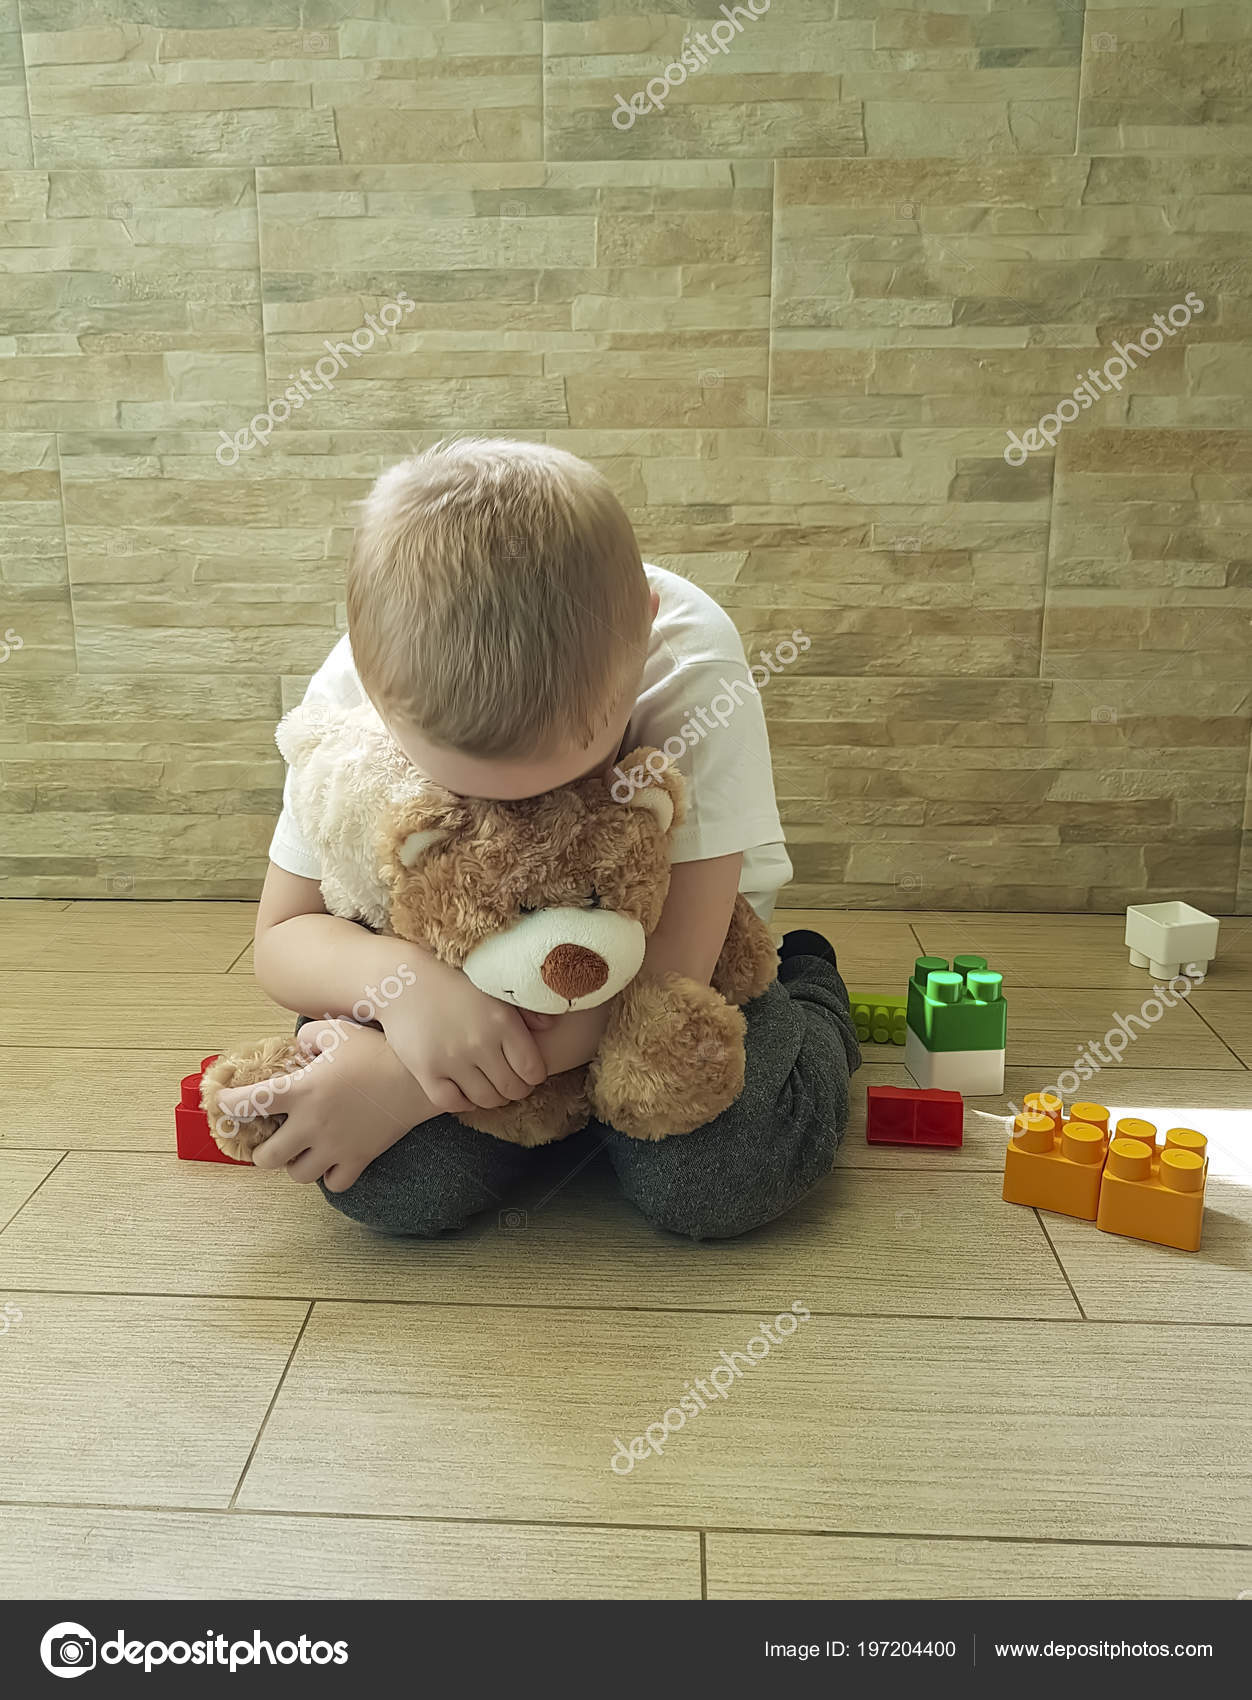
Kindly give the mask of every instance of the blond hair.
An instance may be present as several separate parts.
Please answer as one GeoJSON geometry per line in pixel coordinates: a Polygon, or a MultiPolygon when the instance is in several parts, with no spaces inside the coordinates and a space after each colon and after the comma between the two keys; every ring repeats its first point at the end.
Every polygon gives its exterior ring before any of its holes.
{"type": "Polygon", "coordinates": [[[348,568],[347,611],[352,653],[364,687],[385,717],[403,717],[431,741],[464,754],[490,758],[530,756],[559,739],[584,747],[604,724],[616,698],[643,662],[650,623],[646,575],[631,524],[605,479],[592,466],[563,450],[537,443],[462,438],[438,445],[384,472],[365,501],[348,568]]]}

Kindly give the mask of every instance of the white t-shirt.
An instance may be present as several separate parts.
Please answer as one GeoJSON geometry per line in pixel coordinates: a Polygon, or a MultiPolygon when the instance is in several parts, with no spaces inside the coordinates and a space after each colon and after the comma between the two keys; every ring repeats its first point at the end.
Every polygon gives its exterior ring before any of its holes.
{"type": "MultiPolygon", "coordinates": [[[[769,920],[778,892],[792,877],[775,797],[769,746],[760,694],[750,675],[741,640],[729,616],[700,588],[667,570],[646,566],[648,581],[660,598],[637,702],[622,747],[625,752],[642,745],[665,747],[687,782],[687,817],[671,839],[671,861],[679,863],[743,852],[740,889],[763,918],[769,920]]],[[[310,681],[305,699],[351,709],[367,701],[345,634],[310,681]]],[[[270,860],[290,873],[314,880],[322,875],[317,855],[298,833],[290,813],[288,790],[270,849],[270,860]]]]}

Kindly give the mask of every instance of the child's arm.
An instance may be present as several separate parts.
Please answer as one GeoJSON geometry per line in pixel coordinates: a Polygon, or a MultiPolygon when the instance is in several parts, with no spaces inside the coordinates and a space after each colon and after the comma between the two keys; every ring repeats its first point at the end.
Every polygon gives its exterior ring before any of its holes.
{"type": "Polygon", "coordinates": [[[301,878],[271,863],[264,884],[254,930],[254,973],[259,984],[278,1003],[297,1013],[349,1017],[353,1004],[365,996],[365,987],[379,976],[395,972],[399,959],[395,949],[400,941],[382,939],[355,923],[326,913],[318,880],[301,878]]]}
{"type": "MultiPolygon", "coordinates": [[[[311,1054],[325,1044],[329,1049],[286,1094],[287,1121],[257,1152],[258,1168],[286,1167],[293,1178],[306,1183],[324,1177],[329,1190],[340,1191],[351,1185],[367,1165],[408,1131],[441,1111],[382,1034],[349,1027],[343,1056],[338,1055],[344,1037],[334,1030],[305,1029],[311,1054]]],[[[329,1012],[350,1016],[352,1003],[362,996],[360,971],[388,974],[413,957],[413,948],[395,939],[377,939],[352,923],[325,914],[317,884],[271,867],[257,927],[257,977],[270,995],[296,1010],[330,1004],[329,1012]],[[393,955],[377,956],[372,946],[392,947],[393,955]]],[[[738,854],[675,866],[661,920],[649,941],[642,972],[659,978],[672,971],[708,984],[724,942],[738,886],[742,857],[738,854]]],[[[528,1036],[540,1060],[541,1078],[587,1064],[595,1054],[614,1005],[609,1003],[556,1018],[547,1029],[528,1036]]],[[[248,1097],[255,1088],[243,1087],[221,1094],[224,1112],[243,1119],[254,1112],[248,1097]]],[[[522,1017],[474,989],[463,975],[435,964],[518,1023],[522,1017]]]]}
{"type": "Polygon", "coordinates": [[[523,1097],[548,1075],[542,1056],[521,1014],[478,990],[460,971],[449,967],[418,947],[326,914],[317,881],[297,877],[271,863],[256,923],[254,958],[256,979],[273,999],[298,1013],[377,1020],[436,1111],[459,1112],[473,1105],[490,1109],[523,1097]],[[397,982],[400,995],[388,998],[383,981],[397,982]]]}
{"type": "MultiPolygon", "coordinates": [[[[350,1187],[368,1164],[414,1128],[440,1113],[393,1051],[383,1032],[348,1021],[317,1021],[301,1029],[300,1041],[308,1056],[308,1066],[285,1084],[282,1102],[285,1119],[281,1127],[255,1150],[253,1160],[257,1169],[285,1169],[290,1178],[305,1183],[323,1179],[329,1191],[338,1192],[350,1187]]],[[[559,1035],[553,1031],[553,1073],[573,1066],[594,1054],[596,1042],[574,1027],[559,1035]]],[[[244,1121],[256,1113],[255,1084],[222,1091],[218,1103],[223,1113],[244,1121]]],[[[586,1015],[601,1018],[601,1010],[592,1010],[586,1015]]]]}
{"type": "Polygon", "coordinates": [[[647,945],[642,973],[658,980],[671,971],[708,986],[725,943],[738,890],[742,866],[742,852],[714,858],[680,863],[672,867],[669,891],[660,921],[647,945]]]}

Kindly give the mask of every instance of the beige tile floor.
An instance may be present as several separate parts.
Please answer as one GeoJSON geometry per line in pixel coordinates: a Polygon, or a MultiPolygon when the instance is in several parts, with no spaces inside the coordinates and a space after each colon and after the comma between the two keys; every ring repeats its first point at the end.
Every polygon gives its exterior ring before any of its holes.
{"type": "MultiPolygon", "coordinates": [[[[0,904],[0,1594],[75,1597],[435,1596],[634,1597],[1226,1596],[1252,1589],[1252,921],[1228,921],[1210,980],[1085,1090],[1118,1110],[1208,1131],[1213,1161],[1203,1250],[1194,1257],[1103,1235],[1090,1225],[1001,1203],[1002,1101],[972,1101],[960,1153],[866,1147],[864,1087],[907,1080],[895,1049],[869,1046],[838,1170],[789,1218],[742,1242],[699,1246],[653,1234],[619,1199],[596,1161],[579,1171],[559,1150],[511,1215],[431,1245],[376,1240],[285,1179],[174,1159],[171,1114],[178,1078],[205,1054],[286,1024],[251,981],[248,904],[0,904]],[[754,1372],[627,1477],[608,1468],[615,1435],[630,1439],[770,1316],[798,1301],[813,1315],[754,1372]]],[[[1151,995],[1148,977],[1128,968],[1118,917],[785,913],[830,935],[853,986],[898,986],[918,953],[980,950],[1005,972],[1010,1007],[1009,1098],[1050,1082],[1084,1045],[1151,995]]]]}

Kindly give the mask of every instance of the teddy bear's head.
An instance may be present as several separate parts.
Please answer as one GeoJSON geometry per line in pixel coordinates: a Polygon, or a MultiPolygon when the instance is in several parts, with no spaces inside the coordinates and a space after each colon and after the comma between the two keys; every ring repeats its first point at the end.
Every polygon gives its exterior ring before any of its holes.
{"type": "Polygon", "coordinates": [[[657,752],[640,748],[618,767],[630,782],[602,773],[538,797],[511,803],[466,799],[427,785],[421,795],[403,802],[389,824],[382,847],[390,886],[392,930],[462,970],[481,991],[523,1009],[554,1014],[604,1003],[632,980],[642,964],[646,939],[659,920],[669,887],[669,836],[683,814],[682,780],[657,752]]]}

